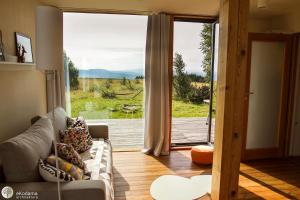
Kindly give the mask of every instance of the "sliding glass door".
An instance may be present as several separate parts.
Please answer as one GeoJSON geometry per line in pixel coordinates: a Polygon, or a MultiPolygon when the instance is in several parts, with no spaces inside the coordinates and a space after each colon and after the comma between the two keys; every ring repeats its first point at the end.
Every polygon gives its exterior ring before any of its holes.
{"type": "Polygon", "coordinates": [[[180,19],[175,18],[174,22],[173,45],[173,56],[172,99],[172,115],[171,144],[173,147],[183,145],[185,146],[213,142],[214,136],[214,128],[215,105],[216,94],[215,96],[216,80],[217,48],[215,48],[218,41],[218,37],[216,33],[218,32],[218,26],[211,21],[204,21],[192,19],[180,19]]]}

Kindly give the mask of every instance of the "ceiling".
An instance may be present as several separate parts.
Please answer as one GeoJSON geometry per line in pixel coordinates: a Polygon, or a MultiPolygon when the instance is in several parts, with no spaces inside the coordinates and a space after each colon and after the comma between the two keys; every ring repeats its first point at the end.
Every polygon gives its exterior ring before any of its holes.
{"type": "Polygon", "coordinates": [[[279,16],[287,14],[294,12],[298,12],[298,11],[300,8],[300,0],[266,0],[267,2],[267,8],[262,8],[264,9],[258,8],[257,7],[257,0],[250,0],[250,11],[251,17],[256,18],[270,18],[279,16]]]}
{"type": "MultiPolygon", "coordinates": [[[[220,0],[39,0],[43,3],[61,8],[67,10],[90,11],[110,12],[137,13],[165,12],[169,13],[186,14],[194,15],[213,16],[217,16],[219,11],[219,4],[220,0]]],[[[273,17],[287,14],[291,12],[297,12],[300,7],[300,0],[267,0],[268,4],[268,7],[264,9],[257,8],[257,0],[250,0],[250,13],[252,18],[271,18],[273,17]]]]}
{"type": "Polygon", "coordinates": [[[144,13],[153,12],[160,12],[162,11],[170,13],[187,14],[195,15],[212,16],[217,16],[219,8],[219,0],[40,0],[41,2],[68,10],[71,9],[75,10],[78,9],[82,11],[87,10],[93,11],[98,10],[103,11],[108,10],[106,11],[140,12],[146,12],[144,13]]]}

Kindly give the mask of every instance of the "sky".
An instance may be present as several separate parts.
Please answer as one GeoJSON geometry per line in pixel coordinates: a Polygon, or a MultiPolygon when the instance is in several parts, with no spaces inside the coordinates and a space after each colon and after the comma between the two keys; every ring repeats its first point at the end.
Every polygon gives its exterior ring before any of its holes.
{"type": "MultiPolygon", "coordinates": [[[[64,13],[64,49],[77,68],[82,69],[96,69],[98,68],[110,70],[135,70],[140,68],[144,68],[145,52],[147,24],[147,16],[131,15],[94,14],[80,13],[64,13]]],[[[199,23],[175,22],[174,27],[174,53],[177,52],[181,53],[186,64],[186,70],[191,73],[201,73],[201,64],[203,57],[199,49],[200,39],[200,33],[203,25],[199,23]]]]}
{"type": "Polygon", "coordinates": [[[203,23],[199,23],[183,22],[175,21],[174,26],[174,44],[173,51],[181,54],[186,65],[186,70],[190,73],[198,73],[196,74],[202,73],[201,66],[202,61],[203,59],[203,55],[200,50],[199,48],[201,39],[200,34],[203,27],[203,23]]]}

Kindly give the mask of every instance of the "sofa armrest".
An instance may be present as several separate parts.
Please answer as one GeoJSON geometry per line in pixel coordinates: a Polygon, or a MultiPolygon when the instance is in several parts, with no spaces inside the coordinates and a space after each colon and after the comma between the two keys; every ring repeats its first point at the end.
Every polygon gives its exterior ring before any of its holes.
{"type": "MultiPolygon", "coordinates": [[[[67,200],[80,200],[84,199],[93,200],[111,200],[106,197],[111,195],[107,193],[105,183],[101,180],[84,180],[82,181],[73,181],[66,183],[61,183],[61,193],[62,199],[67,200]]],[[[16,194],[20,192],[24,194],[24,192],[32,192],[34,197],[34,193],[36,192],[38,199],[49,200],[54,200],[58,199],[57,184],[53,182],[30,182],[26,183],[1,183],[0,188],[3,188],[5,186],[11,186],[14,192],[14,197],[16,200],[16,194]]],[[[35,200],[36,198],[30,198],[35,200]]]]}
{"type": "Polygon", "coordinates": [[[87,122],[87,123],[89,130],[90,133],[93,138],[100,138],[109,139],[109,134],[108,125],[104,123],[94,122],[87,122]]]}

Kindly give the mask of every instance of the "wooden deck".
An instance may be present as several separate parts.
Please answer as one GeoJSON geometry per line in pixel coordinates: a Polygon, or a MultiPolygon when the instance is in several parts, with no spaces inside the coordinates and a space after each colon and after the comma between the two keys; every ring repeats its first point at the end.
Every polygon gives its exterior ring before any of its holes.
{"type": "MultiPolygon", "coordinates": [[[[115,200],[152,200],[150,193],[150,186],[153,181],[160,176],[171,174],[189,178],[196,175],[205,174],[211,174],[211,166],[198,166],[191,162],[190,151],[172,151],[170,156],[162,156],[158,158],[144,154],[140,152],[113,152],[114,170],[114,178],[115,200]]],[[[300,158],[290,158],[288,159],[274,159],[246,162],[248,163],[241,163],[240,169],[238,198],[239,200],[270,199],[300,199],[300,158]]]]}
{"type": "MultiPolygon", "coordinates": [[[[144,123],[143,119],[108,119],[104,120],[96,120],[109,125],[109,136],[112,143],[114,149],[123,149],[142,148],[144,143],[144,123]]],[[[186,143],[205,142],[207,141],[208,125],[206,126],[207,118],[173,118],[172,125],[172,143],[186,143]]],[[[212,141],[214,138],[214,121],[213,119],[212,134],[212,141]]]]}

